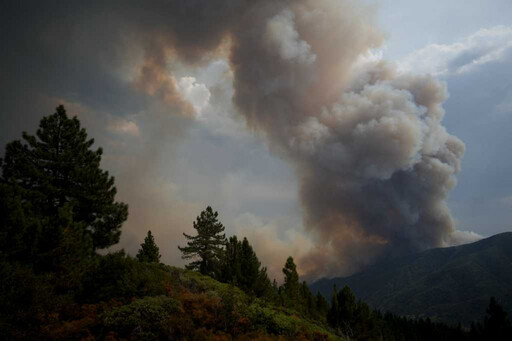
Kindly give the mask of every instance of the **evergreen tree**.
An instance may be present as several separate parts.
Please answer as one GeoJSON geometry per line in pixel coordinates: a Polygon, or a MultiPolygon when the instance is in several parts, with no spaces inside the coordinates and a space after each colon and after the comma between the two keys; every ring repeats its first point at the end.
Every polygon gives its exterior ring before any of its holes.
{"type": "Polygon", "coordinates": [[[281,304],[280,299],[280,289],[277,283],[276,279],[273,279],[269,298],[271,302],[272,302],[275,304],[281,304]]]}
{"type": "Polygon", "coordinates": [[[486,311],[487,315],[484,320],[483,329],[483,333],[484,339],[489,340],[509,340],[512,336],[512,327],[510,322],[508,319],[507,314],[503,308],[496,300],[493,296],[492,298],[491,296],[489,304],[486,311]]]}
{"type": "Polygon", "coordinates": [[[269,277],[268,276],[266,267],[262,267],[259,271],[257,280],[255,283],[253,290],[257,297],[261,297],[269,301],[275,301],[276,295],[277,292],[274,289],[269,277]]]}
{"type": "Polygon", "coordinates": [[[331,306],[328,312],[327,317],[327,321],[331,327],[336,328],[338,327],[339,323],[339,314],[340,316],[339,309],[338,295],[335,283],[333,286],[333,293],[331,302],[331,306]]]}
{"type": "Polygon", "coordinates": [[[159,252],[159,249],[155,242],[153,237],[151,231],[149,230],[136,256],[137,259],[141,262],[150,262],[159,263],[161,256],[159,252]]]}
{"type": "Polygon", "coordinates": [[[356,302],[355,297],[351,290],[348,286],[344,286],[344,287],[338,294],[338,302],[339,306],[338,315],[338,324],[342,329],[345,335],[350,337],[354,335],[354,324],[356,309],[356,302]]]}
{"type": "Polygon", "coordinates": [[[361,340],[373,340],[378,339],[378,332],[377,323],[375,315],[367,304],[359,300],[357,303],[352,324],[352,328],[354,335],[357,335],[357,338],[361,340]]]}
{"type": "Polygon", "coordinates": [[[318,292],[315,298],[315,302],[316,306],[315,310],[317,311],[318,315],[322,316],[326,316],[329,310],[329,305],[327,301],[323,295],[318,292]]]}
{"type": "Polygon", "coordinates": [[[193,224],[194,229],[198,232],[196,236],[192,236],[182,233],[188,241],[185,247],[178,247],[183,254],[182,259],[197,259],[186,266],[187,269],[197,270],[203,274],[216,277],[218,271],[220,258],[222,257],[223,247],[226,243],[225,234],[221,234],[225,229],[222,223],[217,220],[218,212],[214,211],[209,205],[206,210],[202,211],[193,224]]]}
{"type": "Polygon", "coordinates": [[[240,278],[240,282],[242,289],[251,294],[255,294],[254,290],[257,283],[259,279],[260,269],[261,264],[258,259],[247,239],[244,237],[241,247],[241,268],[242,278],[240,278]]]}
{"type": "Polygon", "coordinates": [[[220,280],[225,283],[233,283],[239,286],[240,279],[242,276],[240,250],[242,244],[238,240],[237,236],[232,236],[227,240],[226,244],[225,251],[222,256],[222,261],[220,273],[220,280]]]}
{"type": "Polygon", "coordinates": [[[345,336],[352,337],[358,328],[363,331],[366,332],[371,329],[370,322],[371,315],[369,307],[365,303],[356,304],[355,297],[350,288],[346,286],[338,292],[337,292],[335,284],[333,290],[332,303],[327,315],[327,320],[330,326],[334,328],[338,328],[345,336]],[[359,320],[357,319],[359,315],[359,320]]]}
{"type": "Polygon", "coordinates": [[[234,282],[240,288],[250,295],[254,295],[258,297],[268,297],[272,296],[272,285],[268,277],[266,268],[262,267],[258,258],[252,247],[246,237],[240,242],[236,236],[231,236],[227,242],[221,263],[219,280],[228,283],[234,282]]]}
{"type": "Polygon", "coordinates": [[[294,261],[292,257],[288,257],[284,267],[282,270],[284,275],[284,282],[283,286],[285,299],[286,303],[289,307],[296,307],[298,303],[299,293],[299,278],[294,261]]]}
{"type": "MultiPolygon", "coordinates": [[[[30,230],[29,234],[36,232],[31,238],[38,238],[41,234],[51,244],[55,244],[55,237],[61,232],[51,228],[52,224],[47,224],[48,230],[40,231],[44,227],[33,222],[57,219],[60,209],[68,205],[74,223],[83,226],[84,231],[92,238],[93,249],[101,249],[119,242],[121,224],[126,220],[128,212],[127,204],[115,202],[116,189],[114,185],[114,178],[99,168],[103,149],[91,150],[94,140],[87,138],[87,134],[76,117],[69,119],[64,108],[61,104],[54,114],[42,119],[35,136],[23,133],[23,141],[17,140],[7,144],[5,152],[5,158],[2,164],[2,189],[19,198],[1,205],[16,206],[19,212],[31,221],[22,228],[30,230]]],[[[2,221],[2,233],[10,233],[5,230],[13,227],[10,218],[2,221]]],[[[20,219],[19,215],[12,219],[20,219]]]]}
{"type": "Polygon", "coordinates": [[[356,302],[354,294],[348,286],[344,286],[344,288],[338,293],[339,313],[340,313],[339,318],[346,321],[352,321],[354,317],[355,309],[356,311],[356,302]]]}
{"type": "Polygon", "coordinates": [[[313,296],[306,282],[304,281],[303,280],[301,287],[300,292],[302,304],[302,310],[310,316],[314,316],[316,310],[315,309],[315,301],[313,296]]]}

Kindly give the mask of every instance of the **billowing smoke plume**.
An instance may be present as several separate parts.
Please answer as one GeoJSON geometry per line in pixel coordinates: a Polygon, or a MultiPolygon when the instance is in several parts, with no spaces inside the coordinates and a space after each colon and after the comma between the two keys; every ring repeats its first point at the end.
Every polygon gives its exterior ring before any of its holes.
{"type": "Polygon", "coordinates": [[[363,63],[361,57],[382,42],[382,36],[375,28],[371,9],[360,8],[348,1],[315,1],[293,1],[285,5],[261,5],[248,12],[232,35],[231,63],[235,74],[235,103],[250,126],[265,133],[273,150],[294,164],[301,183],[300,192],[306,228],[317,238],[317,246],[310,256],[300,261],[310,275],[353,271],[375,260],[378,256],[416,251],[449,243],[454,229],[454,223],[444,199],[454,185],[464,147],[460,140],[448,134],[441,123],[444,112],[441,105],[447,96],[445,86],[434,79],[424,76],[396,75],[392,67],[383,62],[363,63]]]}
{"type": "MultiPolygon", "coordinates": [[[[170,106],[172,112],[181,111],[184,117],[194,116],[194,108],[179,95],[170,60],[191,66],[204,65],[213,59],[225,55],[233,73],[234,105],[249,127],[266,138],[272,151],[293,165],[299,179],[305,227],[317,245],[309,255],[299,260],[301,269],[311,276],[348,273],[374,261],[380,256],[388,256],[449,244],[454,231],[454,223],[445,201],[447,194],[454,185],[464,147],[460,140],[448,134],[441,124],[446,90],[443,84],[430,77],[397,74],[392,65],[382,62],[363,62],[369,51],[382,45],[384,35],[377,29],[374,8],[349,0],[224,0],[177,0],[164,2],[100,2],[87,8],[96,13],[93,19],[104,24],[95,26],[96,31],[115,24],[114,38],[119,41],[107,51],[121,60],[125,51],[141,50],[142,62],[132,64],[131,87],[170,106]]],[[[68,19],[70,27],[81,21],[68,19]]],[[[76,14],[83,21],[88,15],[76,14]]],[[[83,13],[79,5],[75,13],[83,13]]],[[[98,39],[105,35],[98,32],[98,39]]]]}

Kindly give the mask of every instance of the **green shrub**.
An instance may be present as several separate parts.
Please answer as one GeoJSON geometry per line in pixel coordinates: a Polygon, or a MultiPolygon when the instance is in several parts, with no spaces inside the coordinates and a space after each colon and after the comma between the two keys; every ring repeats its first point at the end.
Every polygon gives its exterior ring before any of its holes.
{"type": "Polygon", "coordinates": [[[180,305],[177,300],[163,296],[157,297],[147,297],[133,301],[132,303],[114,309],[104,315],[104,319],[105,327],[112,331],[116,332],[119,336],[139,340],[156,340],[169,337],[171,323],[170,315],[180,312],[180,305]]]}
{"type": "Polygon", "coordinates": [[[295,336],[298,332],[296,319],[292,316],[288,316],[282,313],[277,312],[271,308],[261,306],[257,304],[252,304],[247,310],[248,317],[252,324],[257,329],[263,329],[269,333],[277,335],[295,336]]]}
{"type": "Polygon", "coordinates": [[[249,302],[247,295],[239,288],[226,283],[222,283],[208,276],[203,275],[196,271],[182,270],[183,280],[181,284],[191,292],[207,292],[220,297],[233,296],[237,309],[243,309],[249,302]]]}

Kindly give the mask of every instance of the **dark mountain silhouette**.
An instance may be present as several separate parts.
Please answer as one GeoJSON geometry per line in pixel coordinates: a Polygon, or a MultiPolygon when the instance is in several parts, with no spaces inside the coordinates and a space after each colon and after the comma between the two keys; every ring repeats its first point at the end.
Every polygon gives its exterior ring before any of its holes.
{"type": "Polygon", "coordinates": [[[453,247],[432,249],[414,255],[382,262],[351,276],[342,278],[322,279],[312,284],[311,288],[314,293],[320,292],[330,301],[334,284],[340,289],[347,284],[353,291],[357,298],[366,302],[376,309],[412,317],[428,317],[448,322],[459,322],[468,323],[482,318],[483,309],[491,296],[496,297],[510,314],[512,310],[512,232],[506,232],[469,244],[453,247]]]}

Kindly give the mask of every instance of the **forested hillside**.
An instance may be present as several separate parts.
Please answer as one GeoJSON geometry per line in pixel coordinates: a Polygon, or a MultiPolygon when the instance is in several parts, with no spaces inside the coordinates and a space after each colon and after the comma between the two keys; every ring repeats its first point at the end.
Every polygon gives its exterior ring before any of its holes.
{"type": "Polygon", "coordinates": [[[503,233],[473,243],[460,246],[428,250],[419,254],[378,264],[352,276],[344,278],[323,279],[311,285],[313,293],[320,292],[330,299],[333,285],[340,287],[348,285],[358,297],[369,303],[373,308],[385,311],[389,310],[397,314],[418,317],[429,317],[433,319],[454,323],[462,322],[468,325],[473,321],[483,317],[482,307],[486,305],[491,295],[497,297],[508,312],[512,314],[512,233],[503,233]]]}
{"type": "Polygon", "coordinates": [[[7,340],[334,340],[506,340],[512,332],[509,319],[498,302],[491,298],[484,323],[475,324],[468,330],[427,320],[407,318],[372,310],[367,304],[356,298],[349,287],[331,288],[333,294],[330,303],[321,295],[313,295],[305,281],[300,281],[294,258],[288,257],[283,267],[283,284],[271,280],[247,238],[226,237],[217,212],[209,206],[199,214],[193,224],[195,231],[192,235],[184,234],[186,245],[180,246],[183,258],[190,261],[184,270],[161,263],[158,242],[149,230],[135,258],[122,251],[111,253],[97,252],[117,243],[128,213],[128,205],[117,201],[113,177],[99,168],[103,149],[91,150],[94,140],[88,138],[78,119],[68,117],[63,106],[59,106],[54,114],[43,118],[35,136],[23,132],[23,141],[13,141],[6,146],[4,159],[0,161],[2,172],[0,180],[0,338],[7,340]]]}

